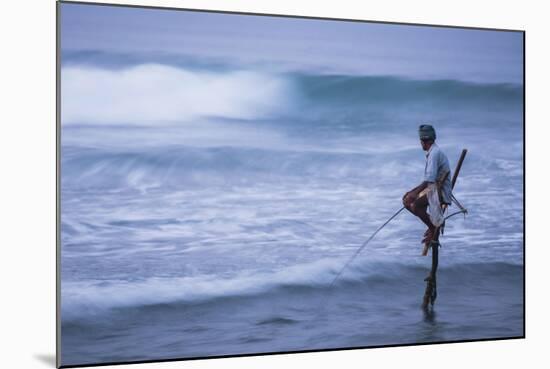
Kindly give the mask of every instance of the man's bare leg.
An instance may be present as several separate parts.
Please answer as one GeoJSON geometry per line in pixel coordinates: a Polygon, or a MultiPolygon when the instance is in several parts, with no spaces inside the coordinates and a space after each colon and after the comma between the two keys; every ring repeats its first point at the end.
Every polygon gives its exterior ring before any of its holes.
{"type": "Polygon", "coordinates": [[[418,198],[405,204],[405,207],[413,214],[420,218],[421,221],[430,229],[435,229],[435,226],[431,222],[429,216],[427,212],[428,204],[428,200],[426,196],[422,196],[418,198]]]}
{"type": "Polygon", "coordinates": [[[422,254],[423,256],[427,255],[428,248],[429,244],[436,235],[435,228],[436,228],[431,222],[429,216],[427,212],[428,205],[428,201],[427,196],[422,196],[411,201],[405,203],[405,207],[413,214],[417,216],[428,228],[424,235],[422,242],[424,244],[424,248],[422,254]]]}

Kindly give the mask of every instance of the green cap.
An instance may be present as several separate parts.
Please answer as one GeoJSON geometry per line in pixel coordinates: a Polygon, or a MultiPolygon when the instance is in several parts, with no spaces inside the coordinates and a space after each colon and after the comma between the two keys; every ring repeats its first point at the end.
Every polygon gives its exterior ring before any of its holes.
{"type": "Polygon", "coordinates": [[[435,141],[436,137],[436,133],[434,128],[433,127],[433,126],[426,124],[424,124],[419,126],[419,136],[421,140],[431,140],[435,141]]]}

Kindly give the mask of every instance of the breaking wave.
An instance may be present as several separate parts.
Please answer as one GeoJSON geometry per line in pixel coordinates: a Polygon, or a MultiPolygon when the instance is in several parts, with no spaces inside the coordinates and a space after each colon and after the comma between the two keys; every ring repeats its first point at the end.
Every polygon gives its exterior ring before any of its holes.
{"type": "MultiPolygon", "coordinates": [[[[86,318],[93,318],[99,314],[109,313],[112,309],[128,309],[164,305],[183,305],[214,302],[223,303],[223,299],[244,298],[258,296],[276,291],[283,294],[298,294],[318,293],[327,294],[330,290],[330,284],[345,261],[344,259],[322,259],[309,264],[291,266],[278,271],[258,273],[248,272],[233,276],[205,275],[174,278],[156,278],[134,281],[108,281],[64,282],[62,286],[62,313],[64,322],[86,318]]],[[[426,266],[419,263],[408,264],[371,259],[351,264],[336,282],[340,291],[349,287],[352,291],[359,283],[369,289],[382,289],[389,293],[389,288],[407,288],[411,283],[420,284],[427,271],[426,266]]],[[[473,276],[483,277],[489,275],[500,280],[506,280],[521,277],[522,266],[500,262],[490,263],[466,263],[441,266],[441,276],[459,283],[471,283],[473,276]]]]}
{"type": "Polygon", "coordinates": [[[288,81],[266,73],[243,71],[237,71],[222,73],[215,72],[197,71],[157,64],[143,64],[119,70],[111,70],[87,66],[69,66],[62,69],[61,89],[62,93],[62,123],[109,124],[136,124],[141,125],[189,121],[206,117],[219,117],[239,119],[248,119],[267,116],[285,109],[291,88],[288,81]]]}
{"type": "Polygon", "coordinates": [[[260,71],[218,70],[207,71],[159,64],[141,64],[115,70],[89,66],[71,64],[62,68],[62,124],[146,125],[182,123],[215,117],[229,119],[255,120],[291,116],[298,118],[316,111],[321,112],[342,107],[353,112],[373,108],[400,110],[421,104],[435,109],[464,108],[474,108],[485,112],[522,111],[523,86],[517,84],[503,83],[482,84],[455,80],[417,80],[387,76],[310,75],[302,73],[282,73],[278,74],[260,71]]]}

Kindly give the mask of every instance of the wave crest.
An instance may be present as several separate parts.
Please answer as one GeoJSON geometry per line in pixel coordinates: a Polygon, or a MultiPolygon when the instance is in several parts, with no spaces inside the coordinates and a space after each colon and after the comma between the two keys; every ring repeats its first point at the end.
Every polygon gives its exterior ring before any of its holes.
{"type": "MultiPolygon", "coordinates": [[[[201,303],[224,298],[262,295],[274,290],[296,291],[317,290],[324,294],[328,293],[331,283],[346,260],[345,258],[321,259],[311,263],[295,265],[277,271],[257,273],[253,271],[243,272],[235,276],[205,275],[168,278],[154,278],[138,281],[106,281],[62,282],[62,312],[64,321],[92,318],[97,315],[105,313],[112,309],[129,308],[169,304],[186,304],[201,303]]],[[[370,258],[366,261],[359,261],[349,265],[333,287],[335,289],[345,288],[359,283],[372,288],[378,287],[383,289],[404,286],[421,281],[428,267],[419,263],[390,262],[379,259],[370,258]]],[[[522,266],[499,262],[490,263],[474,263],[454,264],[441,267],[441,274],[460,283],[478,283],[474,276],[485,279],[488,274],[493,278],[505,280],[521,277],[522,266]]]]}
{"type": "Polygon", "coordinates": [[[156,64],[143,64],[120,70],[111,70],[85,66],[69,66],[62,69],[62,124],[80,123],[91,124],[141,124],[181,122],[214,116],[237,119],[249,119],[269,116],[285,108],[291,90],[290,81],[265,73],[245,71],[237,71],[224,73],[199,71],[156,64]]]}

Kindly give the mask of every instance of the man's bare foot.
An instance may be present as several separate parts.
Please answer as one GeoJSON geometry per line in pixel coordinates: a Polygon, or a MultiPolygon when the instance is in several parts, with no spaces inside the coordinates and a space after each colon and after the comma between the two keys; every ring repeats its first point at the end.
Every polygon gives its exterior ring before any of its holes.
{"type": "Polygon", "coordinates": [[[434,234],[433,230],[429,229],[424,233],[424,237],[422,241],[422,242],[424,245],[422,252],[422,256],[427,256],[430,245],[430,241],[431,242],[434,235],[434,234]]]}
{"type": "Polygon", "coordinates": [[[423,247],[422,254],[420,255],[424,256],[427,256],[429,248],[429,242],[426,243],[425,242],[423,247]]]}
{"type": "Polygon", "coordinates": [[[429,229],[424,233],[421,243],[429,243],[432,239],[434,234],[433,230],[429,229]]]}

